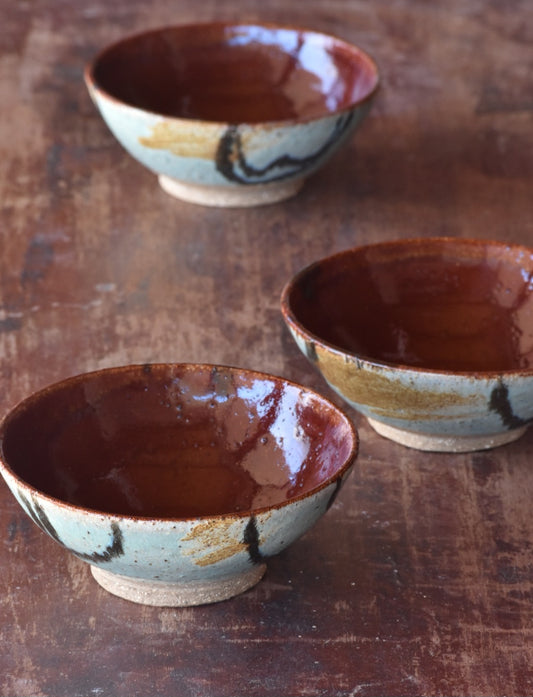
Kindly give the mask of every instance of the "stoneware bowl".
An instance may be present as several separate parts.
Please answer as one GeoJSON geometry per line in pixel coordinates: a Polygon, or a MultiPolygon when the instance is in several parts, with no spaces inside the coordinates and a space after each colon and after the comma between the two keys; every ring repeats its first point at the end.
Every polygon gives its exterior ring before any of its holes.
{"type": "Polygon", "coordinates": [[[4,418],[0,427],[0,470],[13,494],[35,523],[65,548],[89,564],[96,580],[111,593],[139,603],[173,606],[209,603],[232,597],[259,582],[267,561],[307,531],[329,509],[357,454],[357,436],[349,420],[334,405],[316,393],[278,377],[228,367],[190,364],[162,364],[114,368],[78,376],[50,386],[24,400],[4,418]]]}
{"type": "Polygon", "coordinates": [[[284,200],[297,192],[308,175],[319,167],[351,134],[367,112],[378,86],[378,72],[374,61],[359,48],[337,38],[311,31],[272,25],[211,23],[161,28],[121,40],[102,51],[86,68],[85,81],[94,102],[115,137],[134,158],[156,173],[164,190],[179,198],[206,205],[229,206],[250,206],[284,200]]]}
{"type": "Polygon", "coordinates": [[[357,410],[364,414],[377,432],[400,443],[423,450],[446,451],[467,451],[488,448],[510,442],[523,434],[533,415],[533,249],[491,241],[436,238],[403,240],[358,247],[318,261],[297,274],[284,288],[281,301],[283,316],[299,348],[313,362],[330,386],[357,410]]]}

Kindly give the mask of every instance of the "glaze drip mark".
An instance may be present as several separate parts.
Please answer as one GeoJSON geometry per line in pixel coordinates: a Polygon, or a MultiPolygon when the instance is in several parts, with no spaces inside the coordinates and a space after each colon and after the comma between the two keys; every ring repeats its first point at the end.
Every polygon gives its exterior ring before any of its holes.
{"type": "Polygon", "coordinates": [[[40,505],[33,501],[31,503],[20,491],[19,494],[27,513],[34,522],[38,526],[57,542],[63,544],[45,512],[40,505]]]}
{"type": "Polygon", "coordinates": [[[89,554],[80,552],[64,544],[42,507],[34,501],[30,502],[23,494],[19,492],[20,497],[25,509],[32,520],[53,539],[82,560],[95,563],[98,562],[107,562],[124,554],[123,543],[123,535],[117,522],[111,522],[112,542],[105,548],[103,552],[96,552],[89,554]]]}
{"type": "Polygon", "coordinates": [[[500,381],[499,385],[492,390],[489,403],[489,410],[497,413],[500,417],[505,427],[510,430],[518,428],[529,423],[514,414],[509,399],[508,387],[504,382],[500,381]]]}
{"type": "Polygon", "coordinates": [[[264,562],[264,558],[259,549],[259,537],[255,517],[252,515],[245,529],[243,541],[247,548],[250,559],[253,564],[259,564],[264,562]]]}
{"type": "Polygon", "coordinates": [[[228,180],[242,184],[251,184],[264,183],[282,180],[302,173],[313,165],[338,142],[341,137],[351,125],[354,119],[354,113],[349,113],[338,118],[331,134],[324,144],[315,152],[307,156],[299,158],[288,154],[283,155],[273,160],[263,167],[255,167],[247,161],[243,146],[241,133],[238,126],[233,125],[228,128],[220,140],[217,150],[215,160],[217,170],[228,180]]]}
{"type": "Polygon", "coordinates": [[[329,510],[334,503],[339,493],[342,486],[343,481],[341,477],[335,482],[335,487],[328,501],[327,505],[326,510],[329,510]]]}
{"type": "Polygon", "coordinates": [[[122,556],[124,554],[123,543],[123,536],[120,528],[117,522],[112,522],[111,525],[112,539],[112,543],[106,547],[102,553],[95,552],[91,554],[80,553],[75,550],[70,550],[77,556],[83,560],[90,562],[108,562],[115,558],[122,556]]]}
{"type": "Polygon", "coordinates": [[[318,361],[318,357],[315,343],[311,341],[305,341],[305,354],[308,360],[312,362],[317,363],[318,361]]]}

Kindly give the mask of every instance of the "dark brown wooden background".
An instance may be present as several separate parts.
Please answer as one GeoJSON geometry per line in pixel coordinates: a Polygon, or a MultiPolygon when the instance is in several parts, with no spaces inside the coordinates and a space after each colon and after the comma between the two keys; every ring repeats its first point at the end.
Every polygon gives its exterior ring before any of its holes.
{"type": "MultiPolygon", "coordinates": [[[[284,375],[332,395],[287,335],[279,311],[279,294],[289,275],[316,258],[354,245],[399,237],[444,235],[494,238],[533,244],[533,4],[528,0],[371,0],[92,0],[19,0],[0,4],[0,406],[3,412],[30,392],[50,382],[94,368],[144,361],[189,361],[234,364],[284,375]],[[374,109],[352,142],[290,202],[252,210],[216,210],[180,203],[161,192],[154,178],[117,145],[91,103],[81,79],[84,63],[103,45],[124,34],[149,27],[214,18],[267,19],[304,25],[340,35],[370,51],[382,69],[382,88],[374,109]]],[[[0,487],[0,694],[4,697],[230,696],[533,695],[533,430],[514,445],[471,455],[423,454],[379,438],[360,417],[349,411],[360,429],[361,449],[355,472],[328,515],[307,535],[270,563],[265,580],[246,594],[225,603],[192,609],[162,609],[138,606],[108,595],[93,582],[87,566],[67,554],[30,523],[2,483],[0,487]]]]}

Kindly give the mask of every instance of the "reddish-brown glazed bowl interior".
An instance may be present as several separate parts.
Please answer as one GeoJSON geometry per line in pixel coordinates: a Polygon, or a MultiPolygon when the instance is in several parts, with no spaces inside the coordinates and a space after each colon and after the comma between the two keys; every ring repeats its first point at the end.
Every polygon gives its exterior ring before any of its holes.
{"type": "Polygon", "coordinates": [[[428,239],[390,242],[356,248],[320,261],[303,270],[285,289],[282,304],[285,317],[318,340],[353,355],[379,362],[439,370],[476,372],[527,369],[533,366],[533,249],[487,241],[448,239],[428,239]]]}
{"type": "Polygon", "coordinates": [[[105,49],[95,60],[88,70],[89,81],[114,98],[129,105],[162,115],[201,120],[236,123],[250,123],[311,118],[341,111],[367,99],[377,89],[378,77],[376,66],[370,58],[356,47],[333,37],[303,30],[284,27],[214,23],[164,28],[127,38],[105,49]]]}
{"type": "Polygon", "coordinates": [[[39,491],[69,504],[114,514],[168,518],[246,512],[280,504],[323,486],[350,465],[356,450],[356,436],[347,418],[323,397],[281,379],[247,371],[213,366],[155,365],[127,367],[87,374],[54,385],[25,400],[8,415],[1,429],[3,463],[20,479],[39,491]]]}

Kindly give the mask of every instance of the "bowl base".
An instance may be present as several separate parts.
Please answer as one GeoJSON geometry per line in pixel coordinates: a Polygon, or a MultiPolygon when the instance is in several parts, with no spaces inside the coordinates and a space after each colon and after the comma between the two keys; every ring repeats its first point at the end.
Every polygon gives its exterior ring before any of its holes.
{"type": "Polygon", "coordinates": [[[377,433],[384,437],[408,447],[420,450],[438,452],[468,452],[494,448],[511,442],[521,437],[527,429],[527,425],[498,434],[488,435],[456,436],[452,435],[444,436],[413,432],[393,427],[371,418],[367,418],[368,422],[377,433]]]}
{"type": "Polygon", "coordinates": [[[179,181],[165,175],[158,175],[158,181],[163,190],[170,195],[187,202],[208,206],[219,207],[250,207],[271,204],[285,200],[297,194],[303,185],[304,179],[282,180],[278,182],[230,187],[220,186],[194,185],[179,181]]]}
{"type": "Polygon", "coordinates": [[[99,567],[91,565],[91,572],[96,581],[107,591],[124,599],[137,603],[154,606],[167,607],[181,607],[208,604],[225,600],[244,592],[260,581],[266,570],[266,564],[260,564],[252,567],[244,573],[219,579],[188,582],[168,582],[135,578],[113,573],[99,567]]]}

